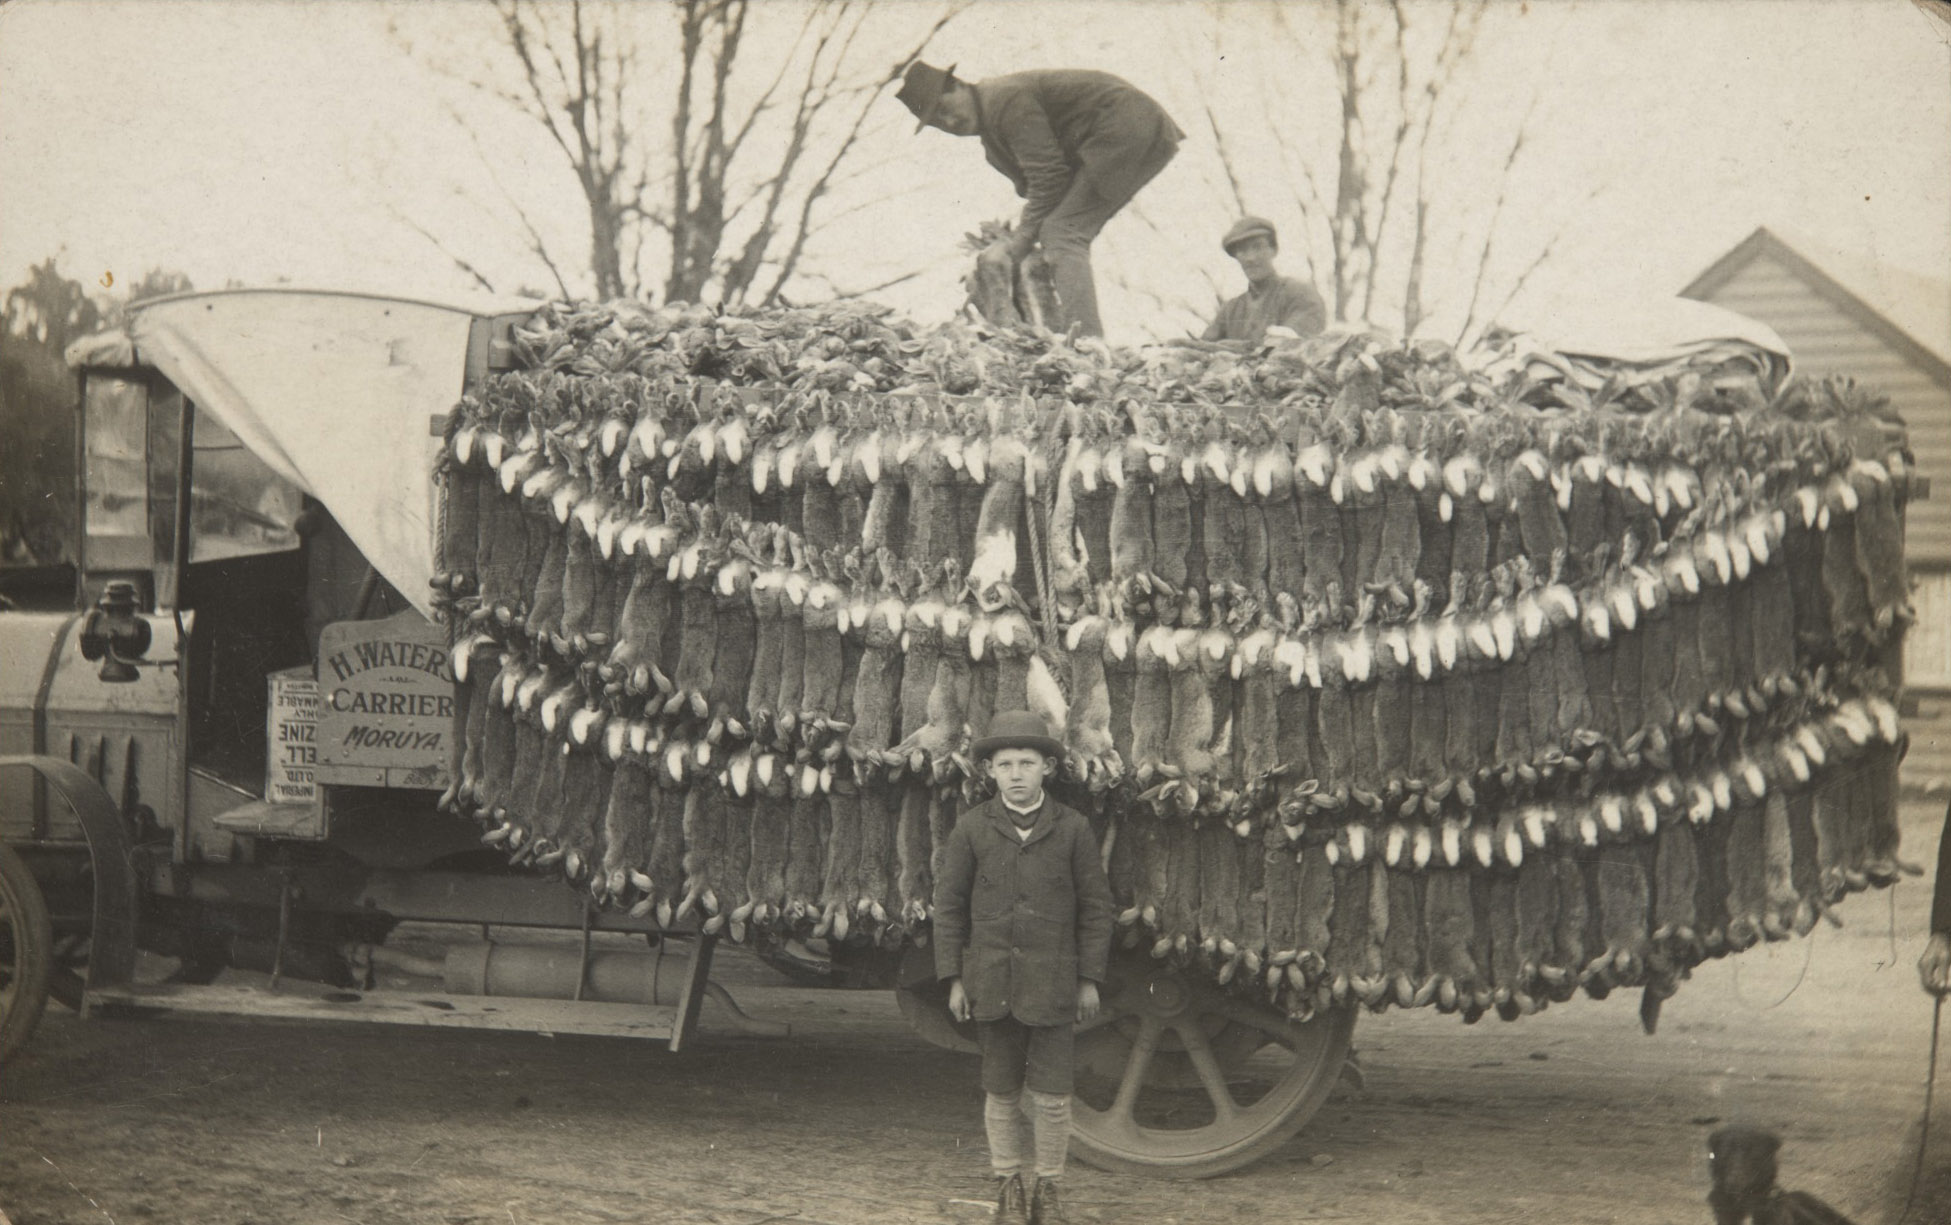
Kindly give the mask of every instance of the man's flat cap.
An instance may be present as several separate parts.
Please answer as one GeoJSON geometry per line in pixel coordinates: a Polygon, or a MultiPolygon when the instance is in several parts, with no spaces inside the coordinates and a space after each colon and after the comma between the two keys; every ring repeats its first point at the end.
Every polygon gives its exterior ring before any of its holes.
{"type": "Polygon", "coordinates": [[[1229,228],[1222,240],[1222,248],[1230,255],[1236,245],[1252,237],[1265,237],[1278,249],[1277,231],[1271,222],[1263,218],[1255,216],[1243,216],[1229,228]]]}

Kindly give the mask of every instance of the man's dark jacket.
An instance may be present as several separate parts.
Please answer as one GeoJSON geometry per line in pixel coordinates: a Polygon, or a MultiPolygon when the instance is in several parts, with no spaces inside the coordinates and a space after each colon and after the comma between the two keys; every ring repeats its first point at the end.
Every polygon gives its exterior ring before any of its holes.
{"type": "Polygon", "coordinates": [[[1086,176],[1105,202],[1121,206],[1143,183],[1133,180],[1157,142],[1168,141],[1175,147],[1184,134],[1156,101],[1121,78],[1101,71],[1077,69],[1028,70],[975,82],[981,140],[989,163],[1011,179],[1019,196],[1026,199],[1023,227],[1030,231],[1059,204],[1079,175],[1086,176]]]}
{"type": "Polygon", "coordinates": [[[1104,981],[1113,919],[1113,901],[1092,830],[1083,815],[1046,797],[1026,841],[1017,835],[1009,813],[996,798],[972,808],[960,818],[950,835],[936,887],[933,926],[937,974],[940,979],[961,978],[976,1020],[997,1020],[1009,1014],[1028,1025],[1068,1025],[1075,1020],[1079,980],[1104,981]]]}
{"type": "Polygon", "coordinates": [[[1308,283],[1291,277],[1276,276],[1271,283],[1256,291],[1251,285],[1246,292],[1224,303],[1201,339],[1208,341],[1238,340],[1253,345],[1261,344],[1270,325],[1287,327],[1303,338],[1320,334],[1326,327],[1326,307],[1321,295],[1308,283]]]}
{"type": "Polygon", "coordinates": [[[1933,903],[1930,925],[1930,932],[1951,934],[1951,806],[1948,806],[1944,828],[1940,838],[1939,860],[1934,884],[1933,903]]]}

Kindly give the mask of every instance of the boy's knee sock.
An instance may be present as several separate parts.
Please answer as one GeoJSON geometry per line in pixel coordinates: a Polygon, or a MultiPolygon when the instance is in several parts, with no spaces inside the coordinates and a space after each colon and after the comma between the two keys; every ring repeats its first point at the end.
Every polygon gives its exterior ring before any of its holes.
{"type": "Polygon", "coordinates": [[[986,1094],[984,1118],[993,1171],[1000,1179],[1023,1172],[1027,1167],[1031,1151],[1031,1128],[1022,1111],[1022,1095],[1021,1091],[1008,1095],[986,1094]]]}
{"type": "Polygon", "coordinates": [[[1033,1127],[1035,1175],[1041,1179],[1058,1179],[1064,1171],[1071,1125],[1071,1095],[1045,1093],[1028,1089],[1033,1127]]]}

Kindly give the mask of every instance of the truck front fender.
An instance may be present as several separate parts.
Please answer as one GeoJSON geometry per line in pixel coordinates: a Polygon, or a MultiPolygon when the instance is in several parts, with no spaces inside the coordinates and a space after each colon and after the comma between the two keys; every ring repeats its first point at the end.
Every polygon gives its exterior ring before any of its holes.
{"type": "Polygon", "coordinates": [[[88,990],[129,984],[133,978],[139,910],[139,890],[133,843],[121,813],[101,785],[81,768],[67,761],[40,755],[0,755],[0,768],[24,767],[35,771],[76,816],[89,846],[93,876],[93,917],[85,986],[88,990]]]}

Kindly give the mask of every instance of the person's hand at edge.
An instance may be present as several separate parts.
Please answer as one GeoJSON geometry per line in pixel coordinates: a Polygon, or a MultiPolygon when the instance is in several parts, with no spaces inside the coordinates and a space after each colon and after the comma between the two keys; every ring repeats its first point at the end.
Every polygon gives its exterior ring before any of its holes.
{"type": "Polygon", "coordinates": [[[1921,985],[1926,992],[1936,996],[1951,994],[1951,931],[1940,931],[1932,933],[1918,962],[1921,985]]]}

